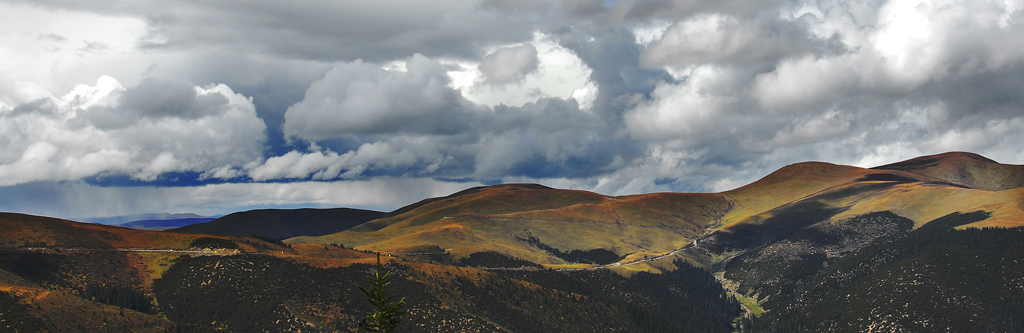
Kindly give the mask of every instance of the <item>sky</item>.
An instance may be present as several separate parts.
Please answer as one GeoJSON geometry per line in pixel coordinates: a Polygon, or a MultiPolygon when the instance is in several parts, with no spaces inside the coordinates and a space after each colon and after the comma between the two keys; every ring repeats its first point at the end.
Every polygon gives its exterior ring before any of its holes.
{"type": "Polygon", "coordinates": [[[513,0],[356,1],[200,0],[0,0],[0,211],[78,218],[164,212],[216,215],[254,208],[351,207],[388,211],[427,197],[443,196],[472,186],[525,182],[618,195],[658,192],[718,192],[746,185],[787,164],[811,161],[870,167],[948,151],[971,151],[1007,164],[1024,162],[1024,0],[868,0],[864,1],[682,0],[623,1],[513,0]]]}

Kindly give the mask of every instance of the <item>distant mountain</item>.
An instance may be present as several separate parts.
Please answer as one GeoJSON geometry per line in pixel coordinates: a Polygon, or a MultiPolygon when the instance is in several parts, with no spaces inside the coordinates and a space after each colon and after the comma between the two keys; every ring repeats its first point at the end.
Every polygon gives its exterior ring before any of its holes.
{"type": "Polygon", "coordinates": [[[191,219],[206,218],[210,217],[189,213],[146,213],[144,214],[137,214],[120,216],[102,217],[93,217],[79,218],[75,220],[83,222],[111,225],[118,225],[134,221],[155,220],[191,219]]]}
{"type": "Polygon", "coordinates": [[[118,226],[135,229],[146,230],[164,230],[213,221],[216,218],[208,217],[201,217],[199,218],[160,219],[154,220],[141,220],[128,222],[120,224],[118,226]]]}
{"type": "Polygon", "coordinates": [[[259,235],[277,239],[284,239],[298,236],[311,235],[323,235],[343,231],[368,221],[386,216],[386,213],[368,210],[343,208],[333,209],[264,209],[233,213],[205,223],[192,224],[178,228],[168,229],[173,232],[244,236],[259,235]]]}

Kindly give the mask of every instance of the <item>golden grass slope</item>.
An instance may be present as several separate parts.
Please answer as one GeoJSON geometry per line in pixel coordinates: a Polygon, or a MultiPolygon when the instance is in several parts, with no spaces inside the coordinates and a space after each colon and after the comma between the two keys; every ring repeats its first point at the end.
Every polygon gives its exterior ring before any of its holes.
{"type": "Polygon", "coordinates": [[[513,186],[493,186],[474,193],[432,202],[397,216],[368,223],[372,225],[321,237],[300,237],[289,239],[288,243],[338,243],[362,249],[394,253],[412,252],[414,248],[425,245],[438,245],[458,257],[481,251],[495,251],[542,264],[561,265],[567,263],[526,241],[533,237],[542,243],[564,252],[575,250],[607,249],[619,255],[650,256],[666,253],[679,248],[703,234],[705,228],[714,225],[729,208],[729,201],[719,194],[696,194],[664,193],[617,197],[611,197],[584,191],[524,188],[513,186]]]}
{"type": "Polygon", "coordinates": [[[481,251],[495,251],[541,264],[554,265],[569,264],[526,240],[531,238],[560,251],[606,249],[626,257],[625,262],[670,252],[712,231],[738,225],[779,220],[774,216],[795,216],[810,203],[829,212],[822,219],[834,221],[872,212],[887,211],[912,219],[918,225],[951,213],[984,210],[992,213],[992,218],[970,225],[975,227],[994,226],[1008,227],[1024,225],[1024,173],[1020,166],[1000,164],[977,155],[964,153],[950,153],[923,157],[872,169],[817,162],[798,163],[782,168],[751,184],[726,192],[709,194],[667,193],[614,197],[583,191],[559,190],[530,185],[514,184],[471,189],[448,197],[428,200],[399,214],[370,222],[344,232],[317,237],[296,237],[286,241],[290,243],[338,243],[362,249],[392,253],[415,252],[416,247],[438,245],[458,257],[481,251]]]}
{"type": "Polygon", "coordinates": [[[1024,186],[1024,165],[1002,164],[977,154],[962,152],[950,152],[941,154],[920,157],[874,168],[880,170],[896,170],[910,172],[964,185],[972,188],[991,191],[1001,191],[1024,186]]]}
{"type": "Polygon", "coordinates": [[[1024,188],[1019,187],[1021,166],[1000,164],[975,154],[963,153],[949,153],[922,157],[871,169],[814,162],[796,164],[785,167],[755,183],[724,193],[735,201],[736,208],[724,217],[725,226],[759,222],[784,213],[795,202],[815,201],[842,211],[828,220],[836,221],[872,212],[889,211],[914,221],[917,227],[934,219],[956,212],[963,213],[980,210],[992,213],[992,218],[971,224],[966,227],[1009,227],[1024,226],[1024,188]]]}
{"type": "Polygon", "coordinates": [[[936,180],[930,177],[899,171],[874,170],[850,166],[839,165],[821,162],[804,162],[790,165],[782,168],[753,183],[722,193],[734,202],[734,208],[723,217],[723,226],[727,226],[778,207],[800,200],[837,186],[854,183],[860,179],[872,174],[884,174],[896,177],[909,178],[923,181],[936,180]]]}

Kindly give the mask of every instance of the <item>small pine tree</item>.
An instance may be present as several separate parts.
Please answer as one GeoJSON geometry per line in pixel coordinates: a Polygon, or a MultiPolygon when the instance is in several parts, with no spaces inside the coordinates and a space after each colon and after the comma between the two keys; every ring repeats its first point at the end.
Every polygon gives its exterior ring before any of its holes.
{"type": "Polygon", "coordinates": [[[368,313],[366,318],[359,324],[360,328],[369,332],[390,332],[394,330],[400,322],[398,316],[404,313],[400,310],[404,305],[405,301],[404,297],[395,303],[390,301],[398,295],[386,295],[385,289],[390,283],[390,272],[383,273],[380,257],[380,253],[377,253],[377,260],[375,272],[367,277],[370,282],[370,286],[369,290],[358,285],[357,286],[367,297],[367,299],[377,308],[368,313]]]}

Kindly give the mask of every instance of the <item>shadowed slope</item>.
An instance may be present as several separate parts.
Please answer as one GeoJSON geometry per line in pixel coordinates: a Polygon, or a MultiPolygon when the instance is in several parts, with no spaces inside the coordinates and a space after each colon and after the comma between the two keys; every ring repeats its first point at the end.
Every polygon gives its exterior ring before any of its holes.
{"type": "Polygon", "coordinates": [[[334,209],[296,209],[292,210],[276,209],[264,209],[233,213],[206,223],[195,224],[168,230],[175,232],[216,234],[221,235],[248,236],[255,234],[280,239],[306,235],[314,236],[328,234],[348,229],[368,221],[386,216],[384,212],[345,208],[334,209]]]}

